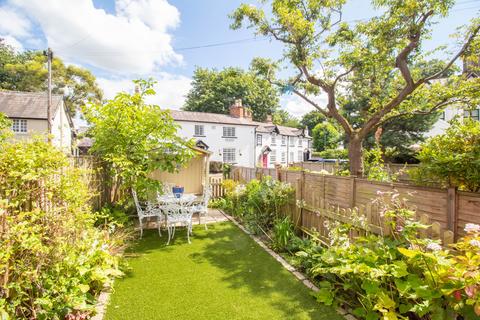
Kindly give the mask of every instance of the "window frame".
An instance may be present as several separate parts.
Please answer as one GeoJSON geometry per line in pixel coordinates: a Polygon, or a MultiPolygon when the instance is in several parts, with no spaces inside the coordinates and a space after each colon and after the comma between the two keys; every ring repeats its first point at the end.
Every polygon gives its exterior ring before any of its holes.
{"type": "Polygon", "coordinates": [[[256,137],[256,145],[258,146],[262,146],[263,144],[263,138],[262,134],[257,134],[256,137]]]}
{"type": "Polygon", "coordinates": [[[276,162],[276,150],[271,150],[269,159],[270,164],[275,164],[276,162]]]}
{"type": "Polygon", "coordinates": [[[281,163],[286,163],[286,153],[284,150],[281,154],[281,163]]]}
{"type": "Polygon", "coordinates": [[[295,137],[291,136],[289,140],[290,140],[290,147],[294,147],[295,145],[295,137]]]}
{"type": "Polygon", "coordinates": [[[194,136],[206,137],[205,136],[205,127],[204,125],[196,124],[194,126],[194,136]],[[197,132],[197,128],[198,130],[200,127],[201,131],[200,129],[201,132],[199,133],[197,132]]]}
{"type": "Polygon", "coordinates": [[[299,150],[297,154],[298,158],[298,162],[302,162],[304,161],[303,157],[304,155],[303,151],[299,150]]]}
{"type": "Polygon", "coordinates": [[[236,163],[236,148],[232,148],[228,147],[230,148],[223,148],[222,151],[222,157],[223,163],[227,163],[232,164],[236,163]],[[229,157],[230,155],[230,159],[226,159],[227,154],[229,157]]]}
{"type": "Polygon", "coordinates": [[[274,146],[276,145],[276,134],[272,134],[271,137],[271,145],[274,146]]]}
{"type": "Polygon", "coordinates": [[[14,119],[16,118],[12,119],[12,124],[11,129],[14,133],[19,134],[26,134],[28,131],[28,124],[27,119],[14,119]]]}
{"type": "Polygon", "coordinates": [[[286,146],[287,142],[287,136],[283,135],[281,137],[281,144],[282,146],[286,146]]]}
{"type": "Polygon", "coordinates": [[[236,133],[236,127],[230,126],[225,126],[224,125],[222,134],[223,133],[222,137],[225,138],[237,138],[236,133]]]}

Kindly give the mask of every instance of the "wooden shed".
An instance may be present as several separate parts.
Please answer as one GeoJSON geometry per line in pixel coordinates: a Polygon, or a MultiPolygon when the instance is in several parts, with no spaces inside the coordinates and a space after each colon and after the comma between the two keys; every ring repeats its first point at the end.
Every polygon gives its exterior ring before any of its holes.
{"type": "Polygon", "coordinates": [[[166,183],[182,186],[185,188],[185,193],[203,194],[203,186],[207,184],[209,180],[208,173],[209,175],[209,158],[212,152],[196,147],[192,147],[196,154],[191,160],[176,172],[172,173],[158,170],[153,171],[150,175],[151,178],[166,183]]]}

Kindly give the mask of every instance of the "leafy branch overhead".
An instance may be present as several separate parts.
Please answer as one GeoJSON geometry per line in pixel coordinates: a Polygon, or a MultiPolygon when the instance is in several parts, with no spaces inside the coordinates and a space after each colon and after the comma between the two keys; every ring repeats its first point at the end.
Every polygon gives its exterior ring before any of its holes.
{"type": "MultiPolygon", "coordinates": [[[[294,93],[313,106],[326,117],[334,119],[342,128],[349,142],[350,169],[352,174],[361,174],[361,161],[362,143],[369,133],[391,119],[409,114],[419,114],[435,112],[452,103],[461,103],[468,106],[480,102],[474,92],[480,90],[480,79],[468,80],[463,76],[451,76],[445,80],[439,81],[462,58],[479,53],[479,19],[475,19],[459,36],[461,44],[440,70],[427,71],[429,53],[423,47],[423,42],[430,36],[435,21],[446,16],[454,4],[452,0],[405,1],[401,0],[373,0],[372,4],[381,14],[368,20],[352,24],[342,21],[342,8],[347,0],[272,0],[269,12],[251,5],[243,4],[231,14],[232,28],[237,29],[245,25],[255,29],[256,33],[273,38],[284,44],[284,58],[295,71],[295,76],[282,82],[292,87],[294,93]],[[364,103],[362,110],[364,122],[354,127],[342,113],[345,103],[358,100],[364,103]],[[328,99],[325,105],[318,104],[312,97],[324,93],[328,99]]],[[[279,81],[270,73],[270,81],[279,81]]]]}

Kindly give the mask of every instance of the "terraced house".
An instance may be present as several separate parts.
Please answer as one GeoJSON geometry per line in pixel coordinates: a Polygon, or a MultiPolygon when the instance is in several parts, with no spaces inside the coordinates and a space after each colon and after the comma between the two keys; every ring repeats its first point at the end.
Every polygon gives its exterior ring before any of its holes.
{"type": "Polygon", "coordinates": [[[253,121],[251,111],[242,105],[241,100],[237,100],[230,108],[230,115],[208,113],[171,110],[172,117],[178,122],[181,127],[178,134],[187,139],[194,138],[197,146],[213,152],[209,160],[251,167],[255,166],[268,167],[273,167],[277,164],[285,165],[289,163],[301,161],[309,158],[311,151],[311,139],[307,129],[292,128],[273,124],[269,116],[266,122],[253,121]]]}

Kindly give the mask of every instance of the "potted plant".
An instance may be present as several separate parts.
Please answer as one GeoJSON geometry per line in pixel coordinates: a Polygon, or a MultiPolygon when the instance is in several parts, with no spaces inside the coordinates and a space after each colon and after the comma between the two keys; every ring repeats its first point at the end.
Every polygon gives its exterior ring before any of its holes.
{"type": "Polygon", "coordinates": [[[172,192],[176,198],[180,198],[183,195],[184,191],[184,187],[182,186],[174,185],[176,186],[172,187],[172,192]]]}

